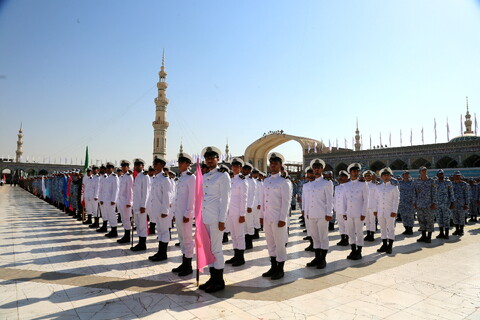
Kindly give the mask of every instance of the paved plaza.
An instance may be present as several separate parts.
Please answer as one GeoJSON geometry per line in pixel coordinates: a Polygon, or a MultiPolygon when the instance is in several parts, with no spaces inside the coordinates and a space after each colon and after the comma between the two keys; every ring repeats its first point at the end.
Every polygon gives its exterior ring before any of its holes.
{"type": "MultiPolygon", "coordinates": [[[[168,252],[169,260],[165,263],[153,263],[146,258],[157,250],[156,236],[148,236],[148,252],[132,253],[128,247],[93,231],[50,205],[17,187],[3,186],[0,191],[0,319],[266,319],[480,319],[480,224],[465,226],[465,235],[460,239],[452,235],[449,240],[432,240],[431,244],[416,244],[417,231],[413,237],[397,236],[393,254],[388,256],[375,252],[381,243],[378,232],[376,242],[365,244],[363,260],[357,261],[345,260],[350,248],[335,246],[339,239],[338,231],[331,232],[327,268],[323,270],[305,268],[305,264],[312,259],[313,253],[303,251],[307,244],[302,238],[306,236],[299,224],[297,211],[292,216],[285,277],[275,282],[260,276],[270,267],[264,237],[254,242],[254,248],[245,254],[247,263],[241,267],[225,266],[226,290],[211,295],[196,289],[195,276],[180,278],[170,270],[181,263],[180,249],[172,244],[178,241],[174,229],[168,252]]],[[[231,242],[224,245],[226,259],[233,255],[231,242]]],[[[201,274],[201,282],[207,280],[209,274],[201,274]]],[[[403,227],[397,223],[397,233],[403,232],[403,227]]]]}

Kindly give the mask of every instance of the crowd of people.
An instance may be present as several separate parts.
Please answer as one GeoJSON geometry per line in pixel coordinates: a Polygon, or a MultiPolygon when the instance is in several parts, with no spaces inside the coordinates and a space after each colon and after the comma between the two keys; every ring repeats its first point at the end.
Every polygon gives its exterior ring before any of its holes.
{"type": "Polygon", "coordinates": [[[329,248],[329,237],[337,224],[340,235],[338,246],[350,246],[351,250],[346,259],[361,260],[363,243],[374,241],[379,226],[382,243],[377,252],[391,254],[396,233],[395,226],[397,221],[402,221],[406,236],[413,235],[414,221],[418,220],[421,235],[416,242],[431,243],[435,220],[439,230],[438,239],[449,239],[451,227],[456,227],[452,235],[462,236],[467,218],[476,223],[480,204],[479,185],[473,181],[466,182],[458,170],[451,179],[445,177],[443,170],[439,170],[434,178],[428,177],[426,167],[419,168],[420,178],[413,180],[407,170],[396,180],[390,167],[380,170],[378,175],[370,170],[362,170],[361,164],[353,163],[335,177],[331,171],[323,171],[327,164],[321,159],[313,159],[301,180],[292,179],[284,169],[284,156],[275,152],[268,154],[269,174],[263,172],[241,158],[233,158],[228,165],[219,163],[222,151],[210,145],[202,150],[203,161],[200,172],[191,173],[192,157],[185,153],[178,154],[178,175],[166,167],[166,159],[154,158],[152,166],[145,170],[146,162],[138,158],[131,161],[121,159],[119,169],[113,163],[87,168],[84,176],[80,171],[57,172],[47,176],[23,178],[19,182],[20,186],[62,210],[108,238],[119,238],[118,226],[120,222],[124,230],[123,236],[116,241],[120,246],[132,243],[130,250],[140,252],[147,250],[147,234],[157,234],[158,251],[147,258],[154,262],[167,260],[168,245],[172,237],[171,230],[175,224],[182,256],[182,263],[171,271],[182,277],[193,273],[192,260],[194,254],[195,208],[201,206],[202,223],[210,239],[210,251],[215,260],[209,265],[210,279],[198,287],[208,293],[225,289],[223,274],[225,263],[236,267],[246,264],[244,252],[253,248],[255,239],[259,239],[263,229],[271,268],[261,275],[274,280],[284,278],[284,265],[287,259],[288,231],[292,209],[300,207],[302,224],[306,229],[308,245],[304,250],[314,252],[314,257],[305,267],[326,268],[329,248]],[[223,244],[229,241],[228,234],[231,238],[235,255],[224,261],[223,244]],[[139,241],[133,246],[134,229],[139,241]],[[201,189],[197,189],[197,178],[201,185],[201,189]]]}

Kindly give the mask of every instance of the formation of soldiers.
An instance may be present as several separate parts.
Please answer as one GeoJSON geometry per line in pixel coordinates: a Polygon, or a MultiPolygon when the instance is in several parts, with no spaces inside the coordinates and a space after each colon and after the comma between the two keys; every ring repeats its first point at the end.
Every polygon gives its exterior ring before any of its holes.
{"type": "Polygon", "coordinates": [[[438,239],[449,239],[451,226],[456,227],[452,235],[461,236],[468,216],[476,223],[480,204],[480,192],[477,184],[464,182],[460,171],[454,173],[452,180],[445,178],[443,170],[439,170],[435,178],[428,177],[426,167],[419,168],[420,178],[413,181],[406,170],[400,179],[394,179],[391,168],[383,168],[378,175],[369,170],[362,171],[360,163],[352,163],[334,179],[332,171],[324,171],[326,164],[322,159],[313,159],[305,172],[305,179],[298,184],[293,181],[283,167],[284,157],[276,151],[268,155],[270,174],[262,172],[240,158],[233,158],[229,167],[218,162],[222,154],[218,148],[210,146],[203,149],[202,178],[201,190],[196,190],[196,175],[189,170],[194,159],[186,153],[177,154],[179,177],[167,168],[165,159],[156,158],[149,169],[145,170],[146,161],[138,158],[131,161],[120,160],[120,169],[109,162],[104,166],[87,168],[85,177],[78,171],[24,179],[19,182],[22,187],[61,209],[108,238],[119,238],[118,226],[121,221],[124,230],[123,236],[116,241],[120,246],[132,243],[130,250],[136,252],[147,251],[147,234],[157,234],[158,251],[147,258],[154,262],[167,260],[168,245],[171,239],[171,229],[176,225],[183,262],[171,271],[182,277],[193,273],[192,260],[195,246],[194,237],[195,224],[194,217],[196,198],[201,191],[202,220],[209,237],[214,261],[209,267],[210,279],[198,287],[208,293],[225,289],[223,274],[225,263],[236,267],[246,264],[244,252],[253,248],[255,239],[260,239],[260,231],[264,230],[271,267],[261,276],[276,280],[284,277],[284,265],[287,259],[288,232],[293,200],[297,200],[301,206],[302,218],[310,244],[305,250],[314,252],[315,256],[305,267],[326,268],[329,248],[329,233],[337,223],[341,239],[336,245],[352,247],[346,259],[357,260],[362,259],[362,249],[366,241],[371,243],[379,225],[383,244],[376,250],[381,253],[392,254],[396,231],[396,221],[402,221],[405,228],[404,235],[413,235],[414,219],[418,220],[421,236],[416,242],[430,243],[436,220],[439,230],[438,239]],[[222,244],[228,241],[229,233],[235,254],[225,262],[222,244]],[[139,242],[133,246],[134,229],[139,242]]]}

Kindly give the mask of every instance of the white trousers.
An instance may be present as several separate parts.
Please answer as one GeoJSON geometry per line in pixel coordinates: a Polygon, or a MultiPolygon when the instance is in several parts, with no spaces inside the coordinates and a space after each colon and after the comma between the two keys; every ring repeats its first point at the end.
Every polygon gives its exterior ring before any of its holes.
{"type": "Polygon", "coordinates": [[[131,224],[132,208],[127,208],[126,205],[120,205],[116,208],[118,209],[121,216],[122,221],[124,229],[127,230],[131,230],[131,224]]]}
{"type": "Polygon", "coordinates": [[[103,220],[108,221],[108,215],[107,215],[105,207],[104,208],[105,201],[104,204],[99,204],[99,208],[100,216],[101,216],[103,220]]]}
{"type": "Polygon", "coordinates": [[[215,262],[208,267],[213,267],[216,269],[224,269],[225,264],[224,261],[223,249],[222,248],[223,231],[220,231],[218,227],[218,223],[211,224],[204,224],[210,237],[211,245],[211,250],[215,258],[215,262]]]}
{"type": "Polygon", "coordinates": [[[245,250],[246,245],[245,244],[245,223],[239,223],[239,218],[240,216],[232,214],[231,215],[229,214],[227,218],[226,224],[231,236],[232,240],[233,247],[234,249],[245,250]]]}
{"type": "Polygon", "coordinates": [[[147,213],[140,213],[140,211],[134,211],[134,221],[136,229],[137,235],[140,237],[147,237],[147,213]]]}
{"type": "Polygon", "coordinates": [[[313,249],[322,249],[327,250],[329,249],[329,245],[328,232],[329,222],[325,220],[325,216],[321,218],[313,218],[307,219],[309,222],[310,231],[310,235],[313,240],[313,249]]]}
{"type": "Polygon", "coordinates": [[[260,211],[256,206],[253,210],[254,222],[254,227],[255,229],[259,229],[261,228],[260,219],[260,211]]]}
{"type": "Polygon", "coordinates": [[[108,203],[105,202],[104,201],[102,214],[105,213],[104,216],[105,216],[104,220],[107,220],[111,227],[116,227],[118,226],[118,222],[115,210],[116,205],[111,205],[109,201],[108,203]]]}
{"type": "Polygon", "coordinates": [[[364,221],[366,226],[366,230],[375,232],[375,220],[376,220],[372,210],[369,209],[364,221]]]}
{"type": "Polygon", "coordinates": [[[253,208],[251,213],[246,212],[248,213],[245,214],[245,221],[244,226],[245,230],[245,234],[254,235],[254,217],[253,208]]]}
{"type": "Polygon", "coordinates": [[[305,227],[307,231],[307,236],[311,236],[311,230],[310,221],[311,223],[310,219],[307,218],[307,214],[305,214],[305,227]]]}
{"type": "Polygon", "coordinates": [[[363,227],[364,221],[360,221],[360,217],[347,217],[347,227],[349,239],[349,244],[355,244],[358,246],[363,246],[364,244],[363,227]]]}
{"type": "Polygon", "coordinates": [[[175,217],[178,235],[178,239],[180,243],[180,247],[182,252],[186,258],[192,258],[193,256],[194,243],[192,233],[193,219],[190,217],[189,222],[185,223],[183,221],[183,214],[175,217]]]}
{"type": "Polygon", "coordinates": [[[270,257],[276,257],[277,262],[282,262],[287,260],[286,245],[288,238],[287,225],[281,228],[278,227],[278,222],[264,221],[264,227],[265,235],[267,242],[268,252],[270,257]]]}
{"type": "Polygon", "coordinates": [[[343,215],[338,215],[337,218],[339,229],[339,233],[342,234],[348,234],[347,229],[347,225],[346,227],[347,222],[346,221],[343,217],[343,215]]]}
{"type": "Polygon", "coordinates": [[[85,203],[87,214],[91,214],[93,217],[97,217],[99,216],[98,205],[98,200],[85,200],[85,203]]]}
{"type": "Polygon", "coordinates": [[[168,243],[170,240],[170,232],[169,228],[171,227],[171,216],[168,216],[164,218],[163,219],[159,213],[158,217],[156,214],[153,218],[151,213],[150,217],[156,224],[157,234],[157,238],[158,242],[163,242],[168,243]]]}
{"type": "Polygon", "coordinates": [[[395,238],[395,226],[396,218],[388,217],[378,217],[378,219],[381,231],[381,239],[389,239],[394,240],[395,238]]]}

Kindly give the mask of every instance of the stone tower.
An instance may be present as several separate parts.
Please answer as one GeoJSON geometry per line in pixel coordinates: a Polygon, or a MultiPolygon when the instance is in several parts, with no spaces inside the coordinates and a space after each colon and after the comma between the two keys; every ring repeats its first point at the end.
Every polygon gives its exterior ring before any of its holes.
{"type": "Polygon", "coordinates": [[[360,138],[361,140],[360,133],[358,127],[358,118],[356,122],[355,140],[355,146],[354,144],[355,151],[360,151],[361,149],[361,145],[360,138]]]}
{"type": "Polygon", "coordinates": [[[229,161],[231,160],[229,155],[229,151],[228,140],[227,141],[225,151],[225,157],[224,161],[230,162],[229,161]]]}
{"type": "Polygon", "coordinates": [[[157,83],[158,95],[154,100],[156,106],[155,121],[153,121],[152,125],[154,129],[153,154],[153,158],[161,158],[166,160],[166,139],[167,129],[170,124],[166,121],[167,107],[169,101],[166,97],[166,90],[168,86],[166,82],[166,78],[167,74],[165,71],[165,56],[163,51],[162,58],[162,64],[161,69],[159,73],[159,82],[157,83]]]}
{"type": "Polygon", "coordinates": [[[17,143],[16,158],[16,162],[20,162],[23,154],[23,148],[22,150],[23,142],[23,136],[22,125],[21,125],[19,130],[17,143]]]}
{"type": "Polygon", "coordinates": [[[465,135],[470,135],[474,133],[472,130],[472,125],[471,116],[469,112],[468,99],[468,97],[466,97],[466,103],[467,111],[465,116],[465,120],[464,125],[465,123],[465,128],[466,130],[464,132],[465,135]]]}

